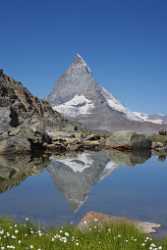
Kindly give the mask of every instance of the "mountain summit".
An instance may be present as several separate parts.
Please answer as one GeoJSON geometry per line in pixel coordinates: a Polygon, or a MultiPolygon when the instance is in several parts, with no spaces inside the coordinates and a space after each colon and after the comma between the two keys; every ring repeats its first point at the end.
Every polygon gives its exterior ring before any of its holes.
{"type": "Polygon", "coordinates": [[[70,66],[64,73],[56,82],[55,86],[50,94],[47,99],[51,104],[54,110],[64,114],[68,118],[74,119],[85,125],[88,129],[99,130],[113,131],[120,130],[131,130],[140,132],[145,131],[149,132],[156,131],[162,126],[164,122],[162,117],[153,116],[151,117],[148,115],[136,112],[131,112],[123,105],[110,93],[95,81],[92,72],[87,64],[83,58],[78,54],[75,57],[73,62],[70,66]]]}

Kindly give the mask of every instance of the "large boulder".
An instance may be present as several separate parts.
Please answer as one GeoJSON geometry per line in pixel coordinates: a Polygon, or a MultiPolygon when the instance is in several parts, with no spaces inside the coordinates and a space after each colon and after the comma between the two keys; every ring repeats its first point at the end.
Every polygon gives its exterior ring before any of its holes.
{"type": "Polygon", "coordinates": [[[31,153],[36,153],[43,152],[45,149],[45,144],[48,140],[44,133],[43,134],[37,131],[34,132],[33,129],[27,126],[17,126],[19,127],[15,128],[9,130],[1,135],[0,136],[0,154],[12,154],[31,153]]]}
{"type": "Polygon", "coordinates": [[[90,211],[92,212],[88,212],[81,220],[78,225],[78,228],[83,231],[83,230],[87,230],[91,227],[94,226],[94,227],[98,225],[99,226],[107,225],[109,226],[115,223],[116,224],[127,224],[132,225],[138,229],[140,231],[144,233],[148,233],[148,234],[157,232],[161,225],[156,223],[129,219],[125,217],[121,217],[113,216],[101,213],[90,211]]]}
{"type": "Polygon", "coordinates": [[[17,153],[21,153],[25,152],[27,153],[31,152],[31,145],[29,141],[28,142],[27,138],[22,137],[18,137],[14,136],[15,137],[5,138],[2,140],[1,139],[0,146],[0,154],[9,154],[13,153],[13,154],[17,153]]]}
{"type": "Polygon", "coordinates": [[[145,150],[146,149],[150,149],[152,145],[152,143],[150,139],[146,136],[143,134],[137,134],[133,132],[119,131],[121,132],[116,132],[112,134],[107,138],[105,143],[107,147],[116,148],[130,149],[137,150],[141,149],[145,150]]]}

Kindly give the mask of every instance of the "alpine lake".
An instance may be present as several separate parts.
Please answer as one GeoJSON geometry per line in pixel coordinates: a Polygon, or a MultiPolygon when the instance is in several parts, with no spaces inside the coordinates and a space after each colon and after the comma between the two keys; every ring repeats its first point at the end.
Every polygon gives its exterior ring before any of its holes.
{"type": "Polygon", "coordinates": [[[148,152],[135,152],[103,151],[95,152],[85,151],[85,152],[62,155],[51,155],[48,159],[41,157],[32,157],[28,155],[4,157],[0,156],[0,216],[4,216],[11,217],[19,221],[25,220],[26,216],[36,223],[51,226],[59,225],[69,223],[77,223],[87,212],[92,211],[100,212],[115,216],[120,216],[152,222],[161,223],[161,232],[167,233],[167,162],[166,157],[152,155],[148,152]]]}

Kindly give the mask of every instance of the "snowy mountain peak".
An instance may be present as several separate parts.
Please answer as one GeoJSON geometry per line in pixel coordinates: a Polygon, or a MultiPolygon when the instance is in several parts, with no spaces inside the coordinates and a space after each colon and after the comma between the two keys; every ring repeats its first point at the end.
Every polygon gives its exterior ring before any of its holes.
{"type": "Polygon", "coordinates": [[[164,125],[165,118],[153,116],[150,117],[149,115],[136,112],[132,112],[127,109],[123,104],[109,92],[97,83],[93,76],[92,72],[83,58],[78,54],[76,54],[74,61],[64,73],[57,81],[51,93],[47,99],[51,104],[54,110],[64,114],[66,117],[74,119],[83,124],[89,129],[113,131],[118,130],[151,131],[158,131],[160,127],[159,125],[164,125]]]}
{"type": "Polygon", "coordinates": [[[87,72],[90,73],[92,72],[90,68],[87,64],[85,60],[83,58],[79,53],[77,53],[74,58],[74,60],[72,64],[69,68],[70,69],[75,69],[76,71],[77,67],[79,69],[83,68],[86,69],[87,72]]]}
{"type": "Polygon", "coordinates": [[[86,63],[82,56],[78,53],[75,55],[75,61],[81,63],[85,65],[86,63]]]}

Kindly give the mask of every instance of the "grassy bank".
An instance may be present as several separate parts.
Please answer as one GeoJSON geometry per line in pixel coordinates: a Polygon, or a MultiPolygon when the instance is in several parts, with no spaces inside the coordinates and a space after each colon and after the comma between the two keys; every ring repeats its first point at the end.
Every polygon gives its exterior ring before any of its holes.
{"type": "Polygon", "coordinates": [[[90,227],[87,232],[82,232],[76,228],[67,226],[55,229],[50,229],[46,231],[42,230],[34,226],[27,221],[21,224],[17,224],[9,219],[0,219],[0,249],[3,250],[9,249],[24,250],[22,249],[29,250],[69,250],[84,249],[82,250],[94,249],[98,250],[103,249],[107,250],[111,249],[116,250],[146,250],[156,250],[167,249],[167,240],[160,241],[154,240],[150,237],[146,236],[130,225],[124,224],[113,224],[107,225],[102,228],[95,226],[90,227]]]}

